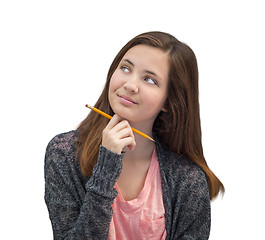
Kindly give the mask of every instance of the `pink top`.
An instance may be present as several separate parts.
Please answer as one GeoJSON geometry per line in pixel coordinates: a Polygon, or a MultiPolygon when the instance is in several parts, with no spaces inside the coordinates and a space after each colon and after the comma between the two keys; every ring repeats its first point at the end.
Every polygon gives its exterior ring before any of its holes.
{"type": "Polygon", "coordinates": [[[125,202],[116,182],[115,187],[118,191],[118,195],[115,199],[112,205],[113,211],[113,216],[110,225],[108,240],[137,240],[141,239],[156,240],[163,240],[166,238],[165,219],[165,212],[163,202],[161,180],[159,166],[157,158],[156,149],[153,152],[152,158],[143,188],[137,198],[129,201],[125,202]]]}

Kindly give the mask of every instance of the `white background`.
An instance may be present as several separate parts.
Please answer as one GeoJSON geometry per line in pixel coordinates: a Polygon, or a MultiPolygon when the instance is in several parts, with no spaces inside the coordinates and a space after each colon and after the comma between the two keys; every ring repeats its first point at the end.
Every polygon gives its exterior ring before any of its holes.
{"type": "Polygon", "coordinates": [[[52,231],[44,199],[44,181],[43,170],[45,149],[50,139],[56,134],[74,129],[87,114],[86,102],[93,105],[99,96],[104,85],[108,69],[113,59],[122,46],[135,35],[147,31],[156,30],[168,32],[189,45],[197,56],[200,75],[200,97],[203,140],[205,156],[210,167],[223,182],[226,188],[226,194],[212,203],[212,221],[211,240],[238,239],[261,239],[263,235],[264,221],[264,127],[264,66],[265,47],[264,26],[264,6],[260,0],[243,1],[223,0],[218,1],[194,0],[172,1],[168,0],[136,1],[87,1],[25,0],[21,1],[3,0],[0,3],[0,79],[1,147],[0,192],[1,238],[8,239],[52,239],[52,231]]]}

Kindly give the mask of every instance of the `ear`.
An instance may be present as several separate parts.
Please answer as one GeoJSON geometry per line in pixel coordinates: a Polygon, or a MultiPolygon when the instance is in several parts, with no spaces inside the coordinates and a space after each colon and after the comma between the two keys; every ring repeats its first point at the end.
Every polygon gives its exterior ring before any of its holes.
{"type": "Polygon", "coordinates": [[[164,104],[161,110],[161,111],[166,112],[168,112],[168,99],[167,99],[164,104]]]}
{"type": "Polygon", "coordinates": [[[161,111],[165,112],[169,112],[168,111],[165,106],[161,109],[161,111]]]}

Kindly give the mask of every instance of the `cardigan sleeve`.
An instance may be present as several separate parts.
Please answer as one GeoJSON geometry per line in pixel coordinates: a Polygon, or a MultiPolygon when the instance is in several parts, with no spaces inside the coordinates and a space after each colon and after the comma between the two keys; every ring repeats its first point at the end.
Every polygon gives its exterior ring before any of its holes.
{"type": "Polygon", "coordinates": [[[76,164],[75,159],[75,151],[68,135],[56,136],[47,146],[45,157],[45,201],[49,212],[49,216],[52,224],[54,240],[70,240],[107,239],[109,230],[109,225],[112,218],[112,209],[111,205],[117,195],[114,185],[122,169],[122,154],[120,155],[112,152],[100,145],[98,161],[93,170],[93,174],[85,184],[82,184],[76,164]]]}
{"type": "Polygon", "coordinates": [[[191,171],[187,171],[182,179],[182,183],[179,189],[178,206],[177,208],[179,213],[177,219],[174,219],[178,222],[176,232],[174,239],[183,240],[205,240],[209,239],[211,220],[211,216],[210,201],[208,185],[206,177],[202,170],[198,167],[194,167],[191,171]]]}

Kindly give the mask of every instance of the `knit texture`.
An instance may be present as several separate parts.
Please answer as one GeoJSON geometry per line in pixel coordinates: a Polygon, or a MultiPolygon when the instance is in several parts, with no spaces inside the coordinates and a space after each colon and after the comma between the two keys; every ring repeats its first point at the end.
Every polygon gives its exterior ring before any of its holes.
{"type": "MultiPolygon", "coordinates": [[[[100,145],[98,160],[93,170],[93,174],[89,179],[81,174],[79,163],[75,159],[75,141],[77,137],[77,131],[70,131],[70,132],[57,135],[49,143],[46,150],[44,172],[45,170],[45,200],[52,225],[54,238],[56,240],[96,240],[98,239],[103,240],[108,238],[109,227],[113,212],[111,205],[118,194],[114,186],[122,170],[122,162],[123,154],[118,154],[114,153],[100,145]]],[[[210,228],[210,199],[207,181],[204,172],[188,158],[171,152],[165,145],[156,138],[156,149],[160,170],[165,212],[165,219],[167,236],[166,239],[193,240],[204,240],[209,238],[210,228]]]]}

